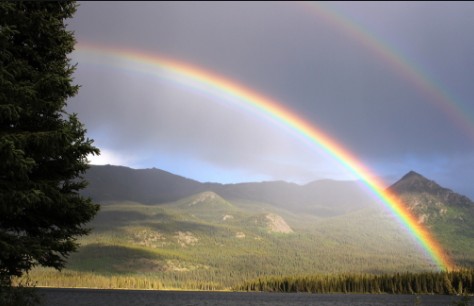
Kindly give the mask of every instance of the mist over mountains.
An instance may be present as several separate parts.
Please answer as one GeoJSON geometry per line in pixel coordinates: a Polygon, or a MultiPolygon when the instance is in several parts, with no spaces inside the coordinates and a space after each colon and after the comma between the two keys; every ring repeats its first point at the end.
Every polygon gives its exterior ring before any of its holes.
{"type": "MultiPolygon", "coordinates": [[[[83,193],[99,203],[130,201],[150,205],[158,205],[172,202],[204,192],[212,192],[229,201],[264,203],[273,207],[296,213],[307,213],[320,217],[326,217],[346,214],[375,206],[376,199],[367,191],[367,187],[362,182],[354,181],[318,180],[302,185],[281,181],[255,182],[231,184],[205,183],[183,177],[158,169],[132,169],[127,167],[110,165],[100,166],[93,165],[84,176],[89,184],[83,193]]],[[[467,197],[442,186],[414,171],[411,171],[386,189],[396,194],[404,201],[407,206],[425,222],[429,220],[446,220],[447,207],[457,210],[467,209],[468,214],[474,208],[474,203],[467,197]]]]}
{"type": "MultiPolygon", "coordinates": [[[[102,205],[99,213],[89,225],[93,231],[81,240],[79,252],[72,255],[67,266],[67,274],[39,274],[38,278],[46,285],[65,286],[70,280],[67,275],[79,275],[73,280],[77,286],[82,279],[86,287],[93,280],[100,281],[104,275],[109,276],[132,275],[134,280],[155,281],[165,288],[220,289],[229,288],[246,280],[278,275],[305,275],[313,273],[391,273],[403,271],[431,271],[440,269],[421,248],[418,241],[367,190],[364,184],[354,181],[317,180],[302,186],[281,181],[231,184],[203,183],[157,169],[131,169],[123,166],[91,166],[85,176],[90,186],[83,193],[102,205]]],[[[468,198],[458,194],[415,172],[411,171],[388,188],[390,192],[396,193],[416,218],[439,242],[449,257],[460,267],[474,267],[474,203],[468,198]]]]}
{"type": "Polygon", "coordinates": [[[96,201],[100,202],[115,201],[134,201],[146,204],[160,204],[170,202],[202,192],[211,191],[226,199],[233,200],[242,200],[267,203],[277,207],[292,211],[326,215],[335,215],[361,209],[370,205],[374,200],[360,182],[352,181],[318,180],[302,185],[280,181],[231,184],[203,183],[189,179],[158,169],[132,169],[126,167],[105,165],[107,166],[92,166],[88,171],[85,177],[90,183],[84,194],[91,197],[96,201]]]}

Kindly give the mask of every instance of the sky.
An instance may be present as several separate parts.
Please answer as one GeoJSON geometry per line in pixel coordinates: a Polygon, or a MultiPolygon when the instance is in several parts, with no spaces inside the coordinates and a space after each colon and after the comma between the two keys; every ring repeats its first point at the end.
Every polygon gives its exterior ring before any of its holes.
{"type": "Polygon", "coordinates": [[[92,164],[111,164],[139,168],[157,168],[203,182],[230,183],[281,180],[303,184],[320,179],[352,180],[357,178],[333,156],[281,121],[237,98],[194,80],[187,75],[164,70],[148,62],[140,61],[138,54],[194,67],[263,96],[286,109],[336,142],[388,185],[413,170],[455,191],[474,198],[474,65],[474,3],[468,2],[187,2],[95,2],[80,2],[76,14],[67,22],[77,41],[76,50],[70,56],[72,63],[77,63],[73,82],[81,86],[78,95],[68,101],[68,111],[77,113],[102,155],[89,157],[92,164]],[[118,52],[136,54],[130,57],[120,56],[118,52]]]}

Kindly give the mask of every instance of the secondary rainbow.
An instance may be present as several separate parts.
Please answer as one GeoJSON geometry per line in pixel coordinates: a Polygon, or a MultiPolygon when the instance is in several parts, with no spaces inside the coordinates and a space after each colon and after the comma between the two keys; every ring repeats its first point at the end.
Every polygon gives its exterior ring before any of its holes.
{"type": "Polygon", "coordinates": [[[455,100],[445,88],[444,90],[442,84],[438,84],[427,75],[421,69],[411,62],[399,52],[379,38],[374,35],[361,25],[331,7],[331,3],[318,1],[297,1],[308,13],[312,13],[325,22],[346,35],[351,39],[362,45],[370,52],[382,60],[382,64],[387,64],[391,69],[402,77],[407,82],[426,96],[429,102],[450,118],[451,123],[459,128],[472,141],[474,141],[474,128],[473,119],[468,116],[470,112],[464,110],[460,103],[455,100]]]}
{"type": "Polygon", "coordinates": [[[396,196],[386,192],[383,183],[379,180],[369,175],[371,171],[366,167],[352,154],[340,144],[314,125],[307,122],[275,100],[256,92],[249,88],[211,72],[186,63],[154,54],[148,54],[135,50],[80,43],[76,46],[78,54],[87,61],[104,64],[104,59],[111,59],[115,66],[119,62],[126,62],[128,67],[138,67],[137,71],[152,74],[168,74],[166,78],[170,79],[169,75],[173,75],[172,80],[186,85],[190,83],[193,88],[199,85],[206,91],[215,91],[221,96],[238,103],[243,104],[267,118],[269,117],[289,128],[324,151],[366,184],[368,188],[416,240],[440,271],[453,269],[454,265],[441,246],[427,229],[421,225],[400,200],[396,196]]]}

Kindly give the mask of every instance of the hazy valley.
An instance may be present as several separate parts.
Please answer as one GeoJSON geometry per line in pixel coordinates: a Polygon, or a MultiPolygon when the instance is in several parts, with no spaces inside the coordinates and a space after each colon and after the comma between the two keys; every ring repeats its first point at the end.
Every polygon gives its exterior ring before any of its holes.
{"type": "MultiPolygon", "coordinates": [[[[66,270],[60,273],[38,268],[30,275],[42,285],[65,286],[130,287],[204,289],[220,289],[229,288],[249,279],[272,275],[305,275],[317,273],[376,273],[414,271],[432,271],[436,269],[414,240],[359,182],[320,180],[303,186],[284,182],[271,182],[232,184],[200,183],[156,169],[137,170],[113,166],[93,166],[85,176],[91,185],[83,192],[101,204],[101,210],[90,226],[93,230],[90,235],[82,239],[80,251],[70,257],[66,270]]],[[[459,266],[474,267],[474,205],[471,200],[439,185],[414,172],[410,172],[389,188],[403,199],[422,222],[431,230],[459,266]]]]}

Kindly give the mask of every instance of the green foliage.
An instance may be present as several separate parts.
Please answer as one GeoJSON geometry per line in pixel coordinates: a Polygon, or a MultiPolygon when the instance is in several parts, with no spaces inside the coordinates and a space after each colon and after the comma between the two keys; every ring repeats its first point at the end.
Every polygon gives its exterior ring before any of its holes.
{"type": "Polygon", "coordinates": [[[261,205],[224,201],[207,193],[208,202],[202,201],[203,193],[165,205],[146,205],[130,202],[104,204],[97,216],[92,222],[93,232],[80,240],[82,246],[77,253],[71,255],[65,270],[61,273],[48,272],[42,269],[34,269],[30,276],[42,286],[69,286],[106,288],[113,285],[127,286],[132,283],[116,279],[135,278],[134,288],[148,284],[160,284],[160,288],[173,289],[230,289],[249,279],[275,275],[288,275],[310,273],[375,273],[403,271],[429,271],[436,268],[417,251],[417,247],[389,216],[377,210],[367,210],[342,216],[320,219],[311,216],[286,213],[282,210],[258,209],[248,209],[261,205]],[[266,227],[264,215],[270,212],[281,215],[295,231],[289,234],[273,233],[266,227]]]}
{"type": "MultiPolygon", "coordinates": [[[[91,235],[81,238],[82,249],[71,256],[63,273],[56,273],[39,269],[32,271],[31,275],[40,285],[115,288],[138,288],[191,289],[208,290],[237,288],[248,279],[280,278],[287,275],[301,276],[314,275],[353,276],[354,291],[358,286],[357,279],[364,279],[370,287],[369,292],[377,292],[385,288],[360,275],[377,276],[405,271],[420,273],[431,273],[440,269],[421,252],[417,243],[407,232],[402,230],[391,214],[375,207],[322,216],[296,211],[264,202],[235,198],[224,198],[215,192],[207,191],[166,203],[147,205],[131,201],[103,203],[101,210],[91,224],[94,229],[91,235]],[[268,215],[278,215],[294,230],[289,233],[274,232],[269,224],[268,215]]],[[[450,275],[425,282],[423,278],[411,280],[409,286],[397,281],[394,285],[394,292],[441,292],[445,294],[455,294],[466,290],[470,281],[467,274],[459,278],[450,279],[450,275]]],[[[446,219],[451,215],[469,217],[454,206],[441,216],[446,219]]],[[[473,247],[464,249],[465,263],[474,262],[473,247]]],[[[461,235],[461,240],[452,239],[451,244],[459,246],[459,242],[471,243],[467,237],[461,235]]],[[[445,223],[446,228],[455,228],[452,220],[445,223]]],[[[337,290],[334,284],[323,291],[337,290]]],[[[436,223],[431,223],[430,228],[437,229],[436,223]]],[[[463,263],[457,260],[458,253],[453,253],[456,262],[463,263]]],[[[389,283],[394,280],[384,280],[389,283]]]]}
{"type": "Polygon", "coordinates": [[[76,237],[87,234],[88,230],[83,227],[97,212],[98,206],[78,193],[87,185],[80,177],[88,169],[87,154],[99,154],[98,149],[92,146],[92,141],[85,137],[86,130],[74,114],[70,115],[65,112],[66,100],[77,93],[78,85],[72,85],[72,74],[75,67],[69,63],[68,54],[73,51],[75,41],[72,33],[66,30],[64,20],[73,16],[77,5],[72,1],[46,2],[0,1],[0,202],[0,277],[3,283],[8,285],[12,276],[20,276],[37,264],[61,269],[64,265],[66,257],[78,247],[76,237]]]}
{"type": "MultiPolygon", "coordinates": [[[[293,276],[261,277],[256,280],[246,282],[236,288],[237,290],[252,291],[287,292],[333,293],[369,293],[376,294],[380,293],[399,294],[445,294],[443,295],[465,294],[468,292],[474,292],[474,269],[445,272],[433,272],[413,273],[409,272],[403,273],[374,275],[372,274],[354,274],[310,275],[306,276],[300,275],[293,276]],[[461,281],[466,290],[458,293],[453,287],[461,281]]],[[[461,299],[460,303],[468,302],[468,297],[461,299]]]]}

